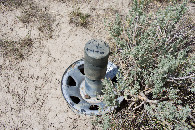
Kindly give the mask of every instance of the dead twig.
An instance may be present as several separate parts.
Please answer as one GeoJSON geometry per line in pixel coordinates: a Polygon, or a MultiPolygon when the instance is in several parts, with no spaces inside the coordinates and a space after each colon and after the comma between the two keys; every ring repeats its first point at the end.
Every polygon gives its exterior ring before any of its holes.
{"type": "Polygon", "coordinates": [[[138,107],[133,108],[133,112],[134,111],[139,108],[146,103],[145,102],[144,100],[142,103],[137,106],[138,107]]]}
{"type": "Polygon", "coordinates": [[[145,101],[146,102],[156,104],[160,101],[158,100],[151,100],[147,98],[143,92],[140,92],[139,98],[145,101]]]}
{"type": "Polygon", "coordinates": [[[135,103],[136,102],[132,102],[129,106],[128,108],[130,109],[135,103]]]}
{"type": "Polygon", "coordinates": [[[189,117],[194,121],[192,122],[195,122],[195,118],[193,117],[191,113],[189,113],[189,117]]]}
{"type": "Polygon", "coordinates": [[[195,79],[194,75],[195,77],[195,74],[192,74],[188,76],[175,78],[176,77],[169,77],[169,79],[174,80],[178,80],[191,79],[195,79]]]}
{"type": "Polygon", "coordinates": [[[144,91],[145,95],[150,93],[151,91],[152,93],[152,89],[147,90],[148,89],[147,87],[145,92],[144,91]]]}

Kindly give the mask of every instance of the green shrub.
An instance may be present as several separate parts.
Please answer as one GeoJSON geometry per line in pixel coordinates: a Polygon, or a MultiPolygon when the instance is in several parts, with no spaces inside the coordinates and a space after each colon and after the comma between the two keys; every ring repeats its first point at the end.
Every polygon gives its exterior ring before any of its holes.
{"type": "MultiPolygon", "coordinates": [[[[189,22],[189,26],[185,27],[180,22],[186,10],[186,3],[170,5],[165,9],[161,9],[156,12],[147,14],[145,11],[144,0],[140,1],[134,0],[133,6],[128,15],[123,22],[118,14],[116,20],[108,25],[109,30],[111,35],[115,41],[118,50],[114,53],[114,57],[121,68],[120,72],[121,76],[117,76],[118,83],[113,85],[110,80],[105,79],[104,84],[104,100],[108,106],[117,104],[116,103],[115,97],[123,95],[130,105],[126,111],[127,113],[131,113],[136,116],[130,120],[128,116],[120,120],[124,121],[123,123],[118,123],[114,129],[121,128],[142,129],[188,129],[192,128],[194,119],[192,110],[194,109],[194,96],[195,62],[194,64],[195,59],[193,47],[194,39],[193,41],[194,32],[193,30],[194,24],[189,22]],[[129,120],[129,123],[124,124],[125,120],[129,120]],[[116,93],[112,92],[114,87],[116,93]]],[[[113,120],[119,120],[115,114],[108,115],[113,117],[111,122],[116,122],[113,120]]]]}

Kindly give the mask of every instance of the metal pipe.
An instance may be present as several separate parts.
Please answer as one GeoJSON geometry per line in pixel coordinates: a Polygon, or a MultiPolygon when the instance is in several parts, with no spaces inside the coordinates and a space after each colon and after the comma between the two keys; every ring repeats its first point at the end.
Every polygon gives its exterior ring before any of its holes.
{"type": "Polygon", "coordinates": [[[102,85],[102,81],[100,80],[104,79],[106,73],[108,61],[109,54],[110,50],[108,44],[105,42],[101,40],[91,40],[87,42],[84,49],[84,64],[85,82],[85,90],[89,97],[96,97],[97,95],[101,95],[102,93],[101,91],[103,86],[102,85]]]}

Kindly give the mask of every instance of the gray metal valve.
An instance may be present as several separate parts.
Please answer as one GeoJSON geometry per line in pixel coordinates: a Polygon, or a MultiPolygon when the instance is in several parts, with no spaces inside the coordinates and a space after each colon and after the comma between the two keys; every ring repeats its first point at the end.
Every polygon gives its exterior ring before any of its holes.
{"type": "MultiPolygon", "coordinates": [[[[111,108],[107,107],[105,103],[97,98],[98,95],[102,95],[102,79],[106,78],[111,80],[116,78],[116,74],[118,73],[118,69],[117,66],[110,62],[108,62],[109,52],[109,48],[108,44],[101,40],[90,40],[90,41],[86,43],[84,50],[84,60],[82,59],[77,61],[68,67],[65,72],[62,78],[62,86],[61,84],[62,92],[64,97],[71,109],[77,113],[81,114],[92,115],[100,115],[104,113],[108,112],[114,109],[116,107],[115,106],[111,108]]],[[[118,98],[119,103],[123,100],[123,96],[118,98]]]]}
{"type": "Polygon", "coordinates": [[[101,80],[105,78],[107,68],[109,53],[109,47],[107,43],[101,40],[90,40],[90,41],[86,43],[84,50],[84,64],[85,80],[85,84],[86,92],[89,96],[90,97],[97,97],[95,96],[100,95],[103,93],[101,92],[103,85],[102,87],[102,82],[101,80]]]}

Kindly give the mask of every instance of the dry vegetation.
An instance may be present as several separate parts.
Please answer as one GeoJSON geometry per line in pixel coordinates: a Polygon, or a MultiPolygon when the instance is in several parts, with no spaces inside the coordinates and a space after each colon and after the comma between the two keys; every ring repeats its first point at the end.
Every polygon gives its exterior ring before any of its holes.
{"type": "Polygon", "coordinates": [[[89,22],[90,20],[89,19],[90,15],[89,14],[85,14],[80,11],[80,8],[76,8],[78,9],[75,9],[75,11],[71,12],[69,18],[70,16],[70,25],[72,23],[76,25],[77,26],[81,26],[87,28],[88,24],[89,26],[89,22]]]}
{"type": "Polygon", "coordinates": [[[27,39],[22,39],[18,41],[12,41],[0,40],[1,45],[0,43],[1,54],[2,53],[4,58],[9,58],[19,60],[21,60],[29,56],[30,53],[33,45],[33,42],[31,38],[25,38],[27,39]]]}

